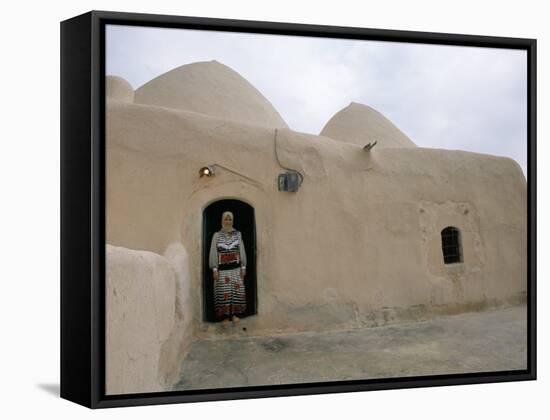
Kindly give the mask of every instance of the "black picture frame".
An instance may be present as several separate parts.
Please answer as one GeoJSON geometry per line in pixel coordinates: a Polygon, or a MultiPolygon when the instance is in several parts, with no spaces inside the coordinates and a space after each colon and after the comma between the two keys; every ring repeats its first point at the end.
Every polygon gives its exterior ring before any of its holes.
{"type": "Polygon", "coordinates": [[[297,24],[95,11],[61,22],[61,280],[61,397],[91,408],[99,408],[204,401],[408,388],[530,380],[536,379],[536,40],[512,38],[297,24]],[[527,100],[528,121],[527,126],[528,268],[527,302],[528,306],[528,361],[527,370],[398,378],[307,384],[297,384],[209,390],[116,395],[105,395],[105,154],[105,28],[106,24],[117,24],[267,34],[302,35],[306,36],[515,49],[525,50],[527,54],[527,100]]]}

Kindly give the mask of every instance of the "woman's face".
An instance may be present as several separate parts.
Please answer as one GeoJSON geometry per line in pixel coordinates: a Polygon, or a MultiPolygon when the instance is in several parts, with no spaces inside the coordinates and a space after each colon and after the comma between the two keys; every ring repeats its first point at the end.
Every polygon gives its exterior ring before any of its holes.
{"type": "Polygon", "coordinates": [[[223,218],[223,227],[227,228],[231,228],[233,225],[233,218],[230,214],[226,214],[223,218]]]}

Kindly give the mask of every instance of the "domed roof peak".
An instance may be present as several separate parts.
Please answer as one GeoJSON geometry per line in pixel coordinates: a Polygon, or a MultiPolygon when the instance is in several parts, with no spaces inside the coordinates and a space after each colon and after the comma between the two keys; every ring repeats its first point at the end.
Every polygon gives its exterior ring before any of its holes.
{"type": "Polygon", "coordinates": [[[120,77],[116,76],[111,76],[107,75],[106,78],[106,86],[105,90],[107,99],[112,100],[124,102],[133,102],[134,96],[134,91],[131,85],[124,79],[120,77]]]}
{"type": "Polygon", "coordinates": [[[276,128],[288,128],[286,123],[268,100],[251,84],[238,73],[220,62],[212,61],[191,63],[178,67],[159,76],[140,87],[135,93],[135,103],[146,104],[196,112],[216,117],[244,123],[276,128]]]}
{"type": "Polygon", "coordinates": [[[336,113],[327,123],[319,135],[334,139],[363,146],[372,142],[377,141],[377,148],[408,148],[417,146],[407,136],[388,119],[379,112],[372,108],[363,104],[352,102],[350,105],[336,113]]]}

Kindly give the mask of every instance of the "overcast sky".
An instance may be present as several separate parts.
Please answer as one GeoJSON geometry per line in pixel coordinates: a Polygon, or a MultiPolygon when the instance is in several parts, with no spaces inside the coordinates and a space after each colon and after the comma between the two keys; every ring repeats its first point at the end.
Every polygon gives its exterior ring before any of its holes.
{"type": "Polygon", "coordinates": [[[318,134],[331,116],[354,101],[369,105],[387,117],[419,146],[450,149],[457,149],[510,157],[519,163],[526,175],[527,158],[527,56],[525,51],[513,50],[318,38],[108,25],[106,40],[106,73],[124,78],[136,89],[153,78],[181,65],[194,62],[216,60],[232,68],[254,85],[275,107],[292,130],[318,134]]]}

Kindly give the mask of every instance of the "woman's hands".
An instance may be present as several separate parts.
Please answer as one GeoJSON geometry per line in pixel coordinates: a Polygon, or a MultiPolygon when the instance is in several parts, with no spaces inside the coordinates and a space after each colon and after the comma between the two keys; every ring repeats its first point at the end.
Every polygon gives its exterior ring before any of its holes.
{"type": "Polygon", "coordinates": [[[219,278],[219,272],[216,270],[213,271],[213,276],[214,280],[218,280],[219,278]]]}
{"type": "Polygon", "coordinates": [[[246,274],[246,268],[242,267],[241,266],[240,275],[241,279],[245,279],[244,278],[246,274]]]}

